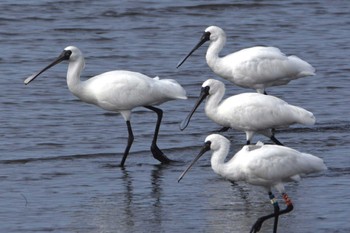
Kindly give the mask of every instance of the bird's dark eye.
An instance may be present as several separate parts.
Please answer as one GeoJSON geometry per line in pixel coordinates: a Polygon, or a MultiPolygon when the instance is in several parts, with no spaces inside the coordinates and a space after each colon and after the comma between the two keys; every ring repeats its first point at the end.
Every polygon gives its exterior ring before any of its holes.
{"type": "Polygon", "coordinates": [[[202,36],[201,40],[205,41],[209,41],[210,39],[210,37],[211,33],[209,32],[204,32],[202,36]]]}
{"type": "Polygon", "coordinates": [[[66,52],[65,50],[64,56],[66,60],[67,58],[67,61],[70,57],[72,53],[72,51],[68,50],[66,52]]]}
{"type": "Polygon", "coordinates": [[[211,141],[206,141],[204,144],[205,150],[208,151],[211,149],[211,141]]]}
{"type": "Polygon", "coordinates": [[[207,94],[209,94],[210,86],[206,86],[201,88],[201,92],[203,92],[207,94]]]}

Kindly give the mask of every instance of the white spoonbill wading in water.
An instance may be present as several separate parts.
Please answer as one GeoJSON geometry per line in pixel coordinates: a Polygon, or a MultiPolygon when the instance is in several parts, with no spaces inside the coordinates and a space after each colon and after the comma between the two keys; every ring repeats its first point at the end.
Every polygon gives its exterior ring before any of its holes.
{"type": "Polygon", "coordinates": [[[123,167],[134,139],[130,121],[131,117],[131,112],[133,108],[142,106],[153,111],[157,114],[157,121],[151,147],[151,152],[156,159],[163,163],[169,163],[171,160],[164,155],[157,145],[157,139],[163,113],[161,109],[155,107],[152,105],[158,105],[170,100],[181,99],[187,99],[186,92],[182,86],[174,80],[168,79],[151,78],[140,73],[121,70],[112,71],[100,74],[85,81],[80,81],[80,76],[85,64],[82,52],[77,48],[73,46],[67,46],[58,58],[49,65],[39,72],[27,78],[24,82],[25,84],[29,83],[42,73],[51,67],[65,60],[69,60],[67,75],[67,84],[70,91],[81,100],[84,102],[96,105],[108,111],[120,112],[126,122],[128,131],[128,140],[121,163],[123,167]]]}
{"type": "Polygon", "coordinates": [[[177,68],[181,66],[186,59],[196,50],[207,41],[211,41],[206,54],[206,60],[208,65],[212,70],[217,75],[232,82],[238,86],[246,88],[251,88],[255,89],[260,93],[266,93],[265,88],[273,86],[284,85],[295,79],[315,75],[315,70],[310,64],[296,56],[287,56],[281,52],[278,48],[272,47],[266,47],[260,46],[243,49],[234,53],[227,55],[223,57],[219,57],[219,53],[226,42],[226,36],[224,31],[220,28],[216,26],[209,26],[205,31],[199,42],[183,60],[178,63],[177,68]]]}
{"type": "Polygon", "coordinates": [[[307,153],[303,153],[285,146],[256,144],[258,145],[246,145],[232,157],[229,161],[225,163],[225,159],[229,153],[230,141],[226,138],[218,134],[211,134],[205,140],[205,144],[200,152],[180,176],[177,182],[179,182],[196,161],[206,152],[212,150],[211,166],[215,173],[233,182],[243,181],[253,185],[265,187],[268,193],[270,200],[274,207],[274,213],[261,217],[256,222],[251,229],[251,233],[259,231],[264,221],[271,218],[275,218],[273,233],[277,231],[278,216],[293,211],[293,204],[285,191],[284,182],[300,181],[301,175],[319,172],[327,169],[322,159],[307,153]],[[272,192],[272,188],[275,188],[282,196],[285,202],[286,206],[285,210],[280,210],[278,203],[272,192]]]}
{"type": "Polygon", "coordinates": [[[270,138],[276,144],[283,145],[275,138],[273,129],[287,127],[292,124],[298,123],[308,125],[314,124],[316,120],[312,113],[300,107],[294,106],[274,96],[257,93],[244,93],[232,96],[226,99],[222,100],[225,92],[225,85],[220,81],[212,79],[208,79],[202,84],[201,93],[194,107],[187,117],[182,122],[179,129],[183,130],[187,127],[192,116],[203,100],[206,99],[205,110],[206,115],[213,121],[222,126],[246,132],[246,143],[249,145],[255,133],[260,133],[270,138]]]}

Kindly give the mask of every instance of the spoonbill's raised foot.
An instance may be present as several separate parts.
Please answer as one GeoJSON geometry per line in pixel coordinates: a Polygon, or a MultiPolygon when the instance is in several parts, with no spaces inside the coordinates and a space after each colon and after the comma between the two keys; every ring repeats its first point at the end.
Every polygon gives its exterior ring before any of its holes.
{"type": "Polygon", "coordinates": [[[177,68],[181,66],[189,56],[203,44],[207,41],[211,41],[206,54],[206,60],[208,65],[214,73],[223,78],[228,80],[238,86],[242,87],[255,89],[260,93],[266,93],[265,89],[272,86],[276,86],[288,84],[292,80],[304,77],[315,75],[315,70],[310,64],[296,56],[287,56],[281,52],[278,48],[272,47],[266,47],[260,46],[243,49],[234,53],[232,53],[223,57],[219,57],[219,53],[222,49],[226,42],[226,34],[222,29],[216,26],[209,26],[205,31],[199,42],[190,52],[185,58],[178,63],[177,68]]]}
{"type": "Polygon", "coordinates": [[[121,163],[123,167],[134,139],[130,120],[131,118],[131,109],[138,107],[144,107],[153,111],[157,114],[157,121],[151,146],[151,150],[154,157],[162,163],[169,163],[171,160],[157,147],[157,140],[159,129],[161,123],[163,111],[153,105],[158,105],[170,100],[181,99],[187,99],[185,90],[175,80],[167,79],[151,78],[140,73],[121,70],[112,71],[100,74],[85,81],[80,81],[80,75],[85,65],[83,53],[77,48],[73,46],[67,46],[58,58],[39,72],[34,74],[26,79],[23,83],[28,84],[45,71],[51,67],[65,60],[69,60],[67,75],[67,84],[70,91],[81,100],[84,102],[96,105],[105,110],[117,112],[121,113],[126,123],[128,131],[128,140],[121,163]]]}
{"type": "Polygon", "coordinates": [[[223,127],[227,127],[246,132],[246,143],[250,144],[255,133],[259,133],[268,137],[275,143],[282,146],[282,143],[278,141],[274,135],[274,129],[285,127],[297,123],[308,125],[314,124],[316,120],[312,113],[302,108],[291,105],[280,99],[274,96],[257,93],[245,93],[232,96],[226,99],[222,100],[225,92],[225,85],[220,81],[212,79],[209,79],[202,84],[200,96],[192,110],[182,122],[179,129],[183,130],[187,127],[193,114],[204,99],[206,99],[205,110],[206,115],[212,120],[223,127]]]}
{"type": "Polygon", "coordinates": [[[243,181],[253,185],[265,187],[268,192],[269,197],[274,207],[274,213],[261,217],[256,222],[251,229],[251,233],[259,232],[263,222],[271,218],[275,218],[273,232],[277,232],[277,225],[279,215],[285,214],[293,210],[293,204],[285,191],[284,182],[300,181],[302,175],[312,173],[320,172],[327,169],[322,159],[307,153],[303,153],[285,146],[273,145],[266,145],[259,143],[256,145],[246,145],[232,157],[229,161],[225,162],[225,159],[229,153],[230,141],[224,137],[218,134],[212,134],[206,137],[204,145],[199,153],[180,176],[178,183],[199,158],[206,152],[212,150],[211,166],[215,173],[232,182],[236,182],[243,181]],[[275,188],[282,196],[286,204],[285,210],[280,210],[278,203],[272,192],[272,188],[275,188]]]}

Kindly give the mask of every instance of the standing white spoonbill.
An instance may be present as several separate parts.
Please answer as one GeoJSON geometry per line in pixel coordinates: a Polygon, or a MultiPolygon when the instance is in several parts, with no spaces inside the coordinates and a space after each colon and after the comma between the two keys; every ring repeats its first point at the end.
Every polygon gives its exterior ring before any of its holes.
{"type": "Polygon", "coordinates": [[[312,113],[302,108],[288,104],[288,103],[274,96],[257,93],[245,93],[232,96],[226,99],[222,100],[225,92],[225,85],[220,81],[212,79],[208,79],[202,84],[201,93],[193,109],[180,125],[180,129],[183,130],[187,127],[193,114],[203,100],[207,98],[205,106],[205,112],[208,117],[209,118],[218,124],[227,128],[231,128],[242,131],[245,131],[247,144],[249,145],[255,133],[259,133],[268,137],[277,144],[282,145],[282,143],[275,138],[273,129],[287,127],[292,124],[298,123],[308,125],[314,124],[316,120],[312,113]]]}
{"type": "Polygon", "coordinates": [[[226,36],[224,31],[220,28],[216,26],[209,26],[205,31],[199,42],[183,60],[178,63],[177,68],[182,65],[185,60],[196,50],[207,41],[211,41],[206,54],[206,60],[208,65],[212,70],[217,75],[232,82],[238,86],[246,88],[251,88],[255,89],[260,93],[266,93],[264,88],[275,86],[284,85],[295,79],[315,75],[315,70],[310,64],[296,56],[287,56],[281,52],[278,48],[272,47],[266,47],[260,46],[243,49],[241,50],[223,57],[219,57],[219,53],[222,49],[226,42],[226,36]]]}
{"type": "Polygon", "coordinates": [[[77,48],[73,46],[67,46],[56,60],[39,72],[27,78],[24,82],[25,84],[29,83],[42,73],[51,67],[65,60],[69,60],[67,75],[67,84],[70,91],[81,100],[84,102],[96,105],[106,110],[121,113],[126,123],[128,131],[128,141],[121,163],[123,167],[134,139],[133,133],[130,122],[132,109],[136,107],[144,107],[153,111],[157,114],[157,121],[151,147],[151,152],[156,159],[163,163],[167,163],[171,161],[163,153],[157,146],[157,140],[159,129],[161,123],[163,111],[155,106],[170,100],[181,99],[187,99],[185,90],[175,80],[167,79],[161,80],[157,77],[153,79],[140,73],[121,70],[112,71],[100,74],[85,81],[80,81],[80,76],[85,64],[82,52],[77,48]]]}
{"type": "Polygon", "coordinates": [[[284,182],[298,181],[301,179],[301,175],[323,171],[327,169],[322,159],[307,153],[303,153],[285,146],[273,145],[246,145],[234,155],[232,159],[225,163],[225,159],[229,153],[230,143],[228,139],[218,134],[213,134],[206,137],[204,146],[200,152],[195,158],[184,172],[179,176],[178,183],[196,161],[207,151],[212,150],[211,165],[213,171],[226,179],[235,182],[243,181],[253,185],[265,187],[268,192],[269,197],[274,207],[274,213],[259,218],[253,226],[251,232],[258,232],[264,221],[271,218],[275,218],[273,233],[277,231],[278,216],[289,212],[293,210],[293,204],[285,191],[284,182]],[[286,209],[280,211],[278,203],[272,192],[272,188],[275,188],[282,196],[286,204],[286,209]]]}

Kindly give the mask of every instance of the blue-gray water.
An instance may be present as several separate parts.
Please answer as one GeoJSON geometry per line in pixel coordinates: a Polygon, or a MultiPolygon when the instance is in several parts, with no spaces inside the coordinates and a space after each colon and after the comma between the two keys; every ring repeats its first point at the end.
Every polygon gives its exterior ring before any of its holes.
{"type": "MultiPolygon", "coordinates": [[[[346,1],[234,1],[137,1],[27,0],[15,1],[5,0],[0,3],[0,107],[0,152],[0,232],[248,232],[257,217],[273,210],[263,189],[242,184],[234,185],[212,172],[208,155],[199,161],[181,182],[177,183],[178,176],[197,153],[205,137],[219,127],[205,117],[202,106],[184,132],[179,131],[179,124],[192,107],[203,80],[215,77],[205,63],[206,44],[185,62],[179,70],[174,67],[197,42],[203,31],[208,25],[216,25],[225,29],[228,39],[222,55],[253,45],[270,45],[278,47],[287,54],[295,54],[312,64],[317,70],[317,76],[293,81],[289,85],[267,89],[269,93],[312,111],[317,119],[317,125],[310,127],[294,126],[290,129],[277,131],[277,137],[288,146],[323,158],[329,169],[323,173],[306,177],[299,183],[288,184],[286,188],[295,205],[295,211],[281,218],[278,232],[293,233],[328,232],[350,232],[349,212],[350,200],[350,110],[349,106],[350,4],[346,1]],[[65,78],[67,63],[59,64],[27,86],[22,83],[26,77],[44,67],[68,45],[75,45],[83,51],[86,59],[86,67],[82,76],[86,78],[109,70],[123,69],[141,72],[150,76],[175,79],[184,86],[189,96],[188,101],[174,101],[163,104],[164,116],[159,138],[159,146],[171,158],[182,162],[172,165],[161,165],[153,159],[149,150],[155,122],[155,114],[143,108],[135,109],[132,119],[135,138],[125,169],[118,168],[127,139],[127,129],[121,115],[108,113],[96,107],[80,102],[67,90],[65,78]]],[[[245,137],[243,133],[231,130],[223,134],[233,141],[232,153],[243,145],[245,137]]],[[[226,96],[248,91],[226,82],[227,86],[226,96]]],[[[267,222],[260,232],[272,232],[272,222],[267,222]]],[[[267,140],[256,136],[255,140],[267,140]]]]}

